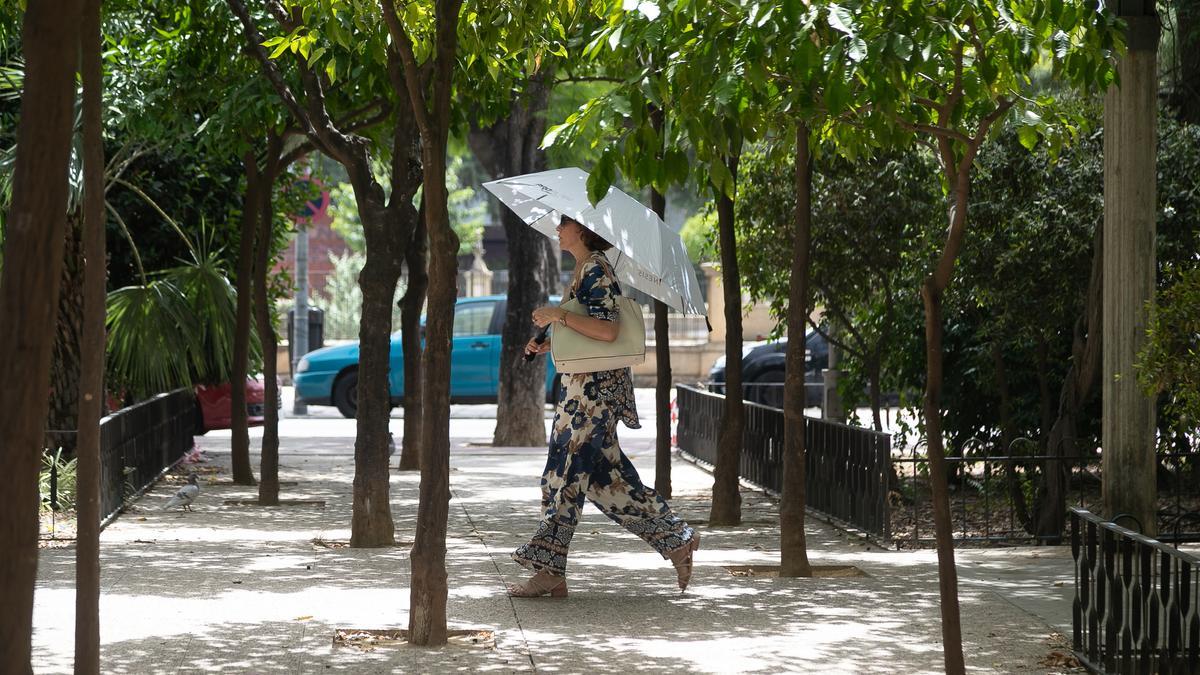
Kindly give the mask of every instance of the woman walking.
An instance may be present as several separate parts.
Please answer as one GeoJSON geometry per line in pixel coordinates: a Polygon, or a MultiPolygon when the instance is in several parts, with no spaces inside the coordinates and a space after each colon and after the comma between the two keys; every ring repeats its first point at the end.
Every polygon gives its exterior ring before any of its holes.
{"type": "MultiPolygon", "coordinates": [[[[516,597],[567,596],[566,565],[569,548],[586,497],[606,515],[648,543],[675,566],[681,591],[687,588],[692,572],[693,552],[698,549],[700,536],[672,511],[662,496],[643,484],[635,468],[621,450],[617,438],[617,422],[639,429],[630,368],[589,373],[564,374],[551,432],[548,461],[541,480],[543,518],[531,540],[512,553],[513,560],[535,573],[527,582],[509,585],[509,594],[516,597]]],[[[587,316],[548,306],[533,310],[533,322],[541,328],[553,322],[596,340],[614,341],[618,333],[617,298],[621,291],[604,253],[612,245],[571,218],[563,216],[557,228],[560,248],[577,261],[574,281],[564,300],[575,298],[586,308],[587,316]]],[[[548,352],[551,343],[532,340],[524,348],[528,355],[548,352]]]]}

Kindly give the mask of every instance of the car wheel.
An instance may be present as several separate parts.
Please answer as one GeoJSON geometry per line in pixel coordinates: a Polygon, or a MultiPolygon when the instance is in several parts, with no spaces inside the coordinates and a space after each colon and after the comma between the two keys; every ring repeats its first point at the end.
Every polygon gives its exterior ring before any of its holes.
{"type": "Polygon", "coordinates": [[[781,369],[771,369],[758,374],[751,382],[754,386],[750,388],[749,399],[753,401],[770,407],[783,408],[785,371],[781,369]]]}
{"type": "Polygon", "coordinates": [[[351,370],[338,378],[334,385],[332,398],[334,404],[345,418],[355,419],[357,410],[357,370],[351,370]]]}

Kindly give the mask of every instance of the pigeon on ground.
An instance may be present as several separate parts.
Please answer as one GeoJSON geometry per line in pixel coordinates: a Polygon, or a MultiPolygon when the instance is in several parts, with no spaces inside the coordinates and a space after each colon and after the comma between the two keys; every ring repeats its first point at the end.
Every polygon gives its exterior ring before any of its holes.
{"type": "Polygon", "coordinates": [[[161,508],[164,510],[177,506],[181,506],[186,510],[191,510],[190,506],[198,495],[200,490],[197,480],[197,475],[193,473],[189,477],[188,484],[181,487],[167,503],[161,508]]]}

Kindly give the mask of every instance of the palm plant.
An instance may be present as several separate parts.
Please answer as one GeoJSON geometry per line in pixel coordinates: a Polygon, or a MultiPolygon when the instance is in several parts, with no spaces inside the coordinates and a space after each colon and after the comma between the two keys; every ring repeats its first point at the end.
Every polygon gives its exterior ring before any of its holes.
{"type": "MultiPolygon", "coordinates": [[[[108,378],[113,389],[123,391],[137,399],[180,387],[228,382],[231,378],[236,307],[236,292],[229,280],[229,273],[219,249],[212,246],[212,231],[202,224],[199,248],[172,221],[172,225],[188,246],[192,259],[153,275],[152,279],[144,276],[141,284],[116,289],[108,294],[106,325],[108,330],[107,349],[108,378]]],[[[250,359],[252,366],[261,363],[261,351],[252,330],[250,359]]]]}
{"type": "MultiPolygon", "coordinates": [[[[120,184],[146,202],[184,241],[191,257],[174,267],[148,275],[144,269],[132,234],[118,210],[109,202],[105,207],[131,248],[142,283],[117,289],[108,294],[106,313],[107,342],[106,351],[108,389],[140,399],[171,389],[199,384],[217,384],[230,380],[236,297],[220,248],[213,247],[212,232],[202,223],[198,247],[184,231],[148,194],[122,177],[126,170],[150,149],[126,145],[113,152],[105,172],[106,190],[120,184]]],[[[82,172],[78,109],[75,139],[70,165],[69,212],[77,209],[82,200],[82,172]]],[[[15,61],[0,67],[0,100],[18,95],[23,78],[22,65],[15,61]]],[[[16,147],[0,148],[0,214],[11,195],[11,165],[16,147]]],[[[251,364],[261,363],[261,354],[252,347],[251,364]]],[[[3,223],[0,219],[0,251],[3,243],[3,223]]]]}

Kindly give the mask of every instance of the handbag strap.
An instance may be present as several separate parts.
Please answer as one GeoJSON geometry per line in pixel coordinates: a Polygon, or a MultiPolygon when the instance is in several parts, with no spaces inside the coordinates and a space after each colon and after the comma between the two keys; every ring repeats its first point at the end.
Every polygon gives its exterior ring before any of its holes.
{"type": "MultiPolygon", "coordinates": [[[[610,278],[611,282],[616,288],[617,295],[624,295],[616,277],[614,269],[604,253],[599,251],[593,251],[589,259],[595,260],[601,267],[605,275],[610,278]]],[[[570,294],[576,298],[579,291],[578,287],[582,280],[583,275],[581,274],[574,279],[570,287],[570,294]]],[[[585,263],[581,263],[580,268],[585,263]]]]}

